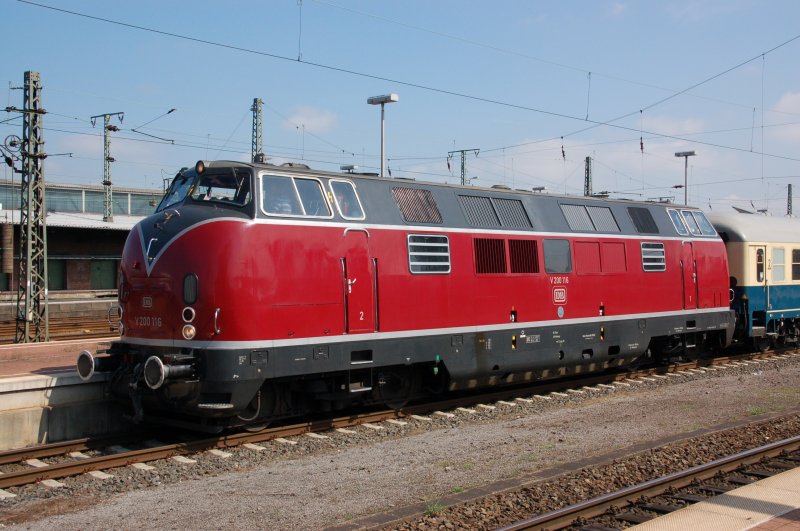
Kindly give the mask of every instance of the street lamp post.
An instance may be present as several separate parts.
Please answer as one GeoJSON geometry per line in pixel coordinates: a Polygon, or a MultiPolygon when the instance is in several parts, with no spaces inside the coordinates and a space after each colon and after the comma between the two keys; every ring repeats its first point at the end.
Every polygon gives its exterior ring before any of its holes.
{"type": "Polygon", "coordinates": [[[399,95],[391,93],[386,95],[371,97],[367,99],[367,103],[371,105],[376,105],[380,104],[381,108],[381,152],[380,177],[384,177],[385,155],[384,156],[385,148],[385,104],[399,101],[399,95]]]}
{"type": "Polygon", "coordinates": [[[684,152],[676,152],[675,155],[677,157],[685,157],[685,170],[684,187],[684,191],[685,195],[684,204],[688,205],[688,157],[696,155],[695,151],[688,151],[684,152]]]}

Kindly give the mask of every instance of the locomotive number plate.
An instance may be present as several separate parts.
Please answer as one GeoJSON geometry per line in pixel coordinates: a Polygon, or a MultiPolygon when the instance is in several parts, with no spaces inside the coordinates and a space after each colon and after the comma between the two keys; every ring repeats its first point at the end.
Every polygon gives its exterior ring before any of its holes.
{"type": "Polygon", "coordinates": [[[159,316],[134,316],[134,322],[137,327],[156,328],[160,328],[162,325],[162,318],[159,316]]]}

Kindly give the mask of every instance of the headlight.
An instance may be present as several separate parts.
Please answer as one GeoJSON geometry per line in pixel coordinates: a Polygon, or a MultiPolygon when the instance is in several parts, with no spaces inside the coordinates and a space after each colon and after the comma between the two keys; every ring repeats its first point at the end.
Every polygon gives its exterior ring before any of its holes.
{"type": "Polygon", "coordinates": [[[194,326],[190,324],[185,324],[182,329],[182,333],[183,337],[187,340],[191,340],[195,337],[196,333],[196,330],[194,326]]]}

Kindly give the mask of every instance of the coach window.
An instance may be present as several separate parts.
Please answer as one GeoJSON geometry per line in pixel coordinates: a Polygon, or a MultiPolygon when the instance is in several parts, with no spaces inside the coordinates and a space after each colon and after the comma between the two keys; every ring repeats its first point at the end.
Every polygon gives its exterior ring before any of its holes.
{"type": "Polygon", "coordinates": [[[792,280],[796,281],[800,279],[800,249],[792,249],[792,280]]]}
{"type": "Polygon", "coordinates": [[[342,217],[349,220],[361,220],[365,219],[365,215],[357,193],[354,186],[350,181],[340,180],[330,180],[330,186],[337,209],[342,217]]]}
{"type": "Polygon", "coordinates": [[[544,239],[543,246],[545,266],[546,273],[570,273],[572,270],[572,265],[570,251],[570,245],[568,240],[556,239],[544,239]]]}
{"type": "Polygon", "coordinates": [[[679,212],[673,209],[666,209],[676,230],[680,235],[688,236],[689,232],[679,212]]]}
{"type": "Polygon", "coordinates": [[[772,281],[785,281],[785,250],[782,248],[772,248],[772,262],[771,266],[772,272],[772,281]]]}
{"type": "Polygon", "coordinates": [[[760,248],[756,250],[756,264],[757,282],[764,282],[765,276],[764,250],[760,248]]]}

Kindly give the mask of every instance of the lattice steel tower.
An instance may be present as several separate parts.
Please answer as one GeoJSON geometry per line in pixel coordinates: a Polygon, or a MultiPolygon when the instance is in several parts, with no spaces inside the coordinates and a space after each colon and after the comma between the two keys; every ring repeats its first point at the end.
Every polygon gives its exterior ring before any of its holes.
{"type": "Polygon", "coordinates": [[[262,111],[263,101],[259,98],[254,98],[251,110],[253,112],[252,129],[252,136],[251,159],[252,162],[256,162],[256,156],[262,153],[262,111]]]}
{"type": "Polygon", "coordinates": [[[464,186],[470,181],[467,177],[466,158],[466,154],[469,152],[473,152],[476,157],[481,149],[465,149],[463,150],[456,150],[448,152],[448,169],[449,167],[449,162],[456,153],[460,154],[461,160],[461,175],[460,173],[461,181],[461,185],[464,186]]]}
{"type": "Polygon", "coordinates": [[[585,159],[585,171],[584,192],[584,196],[592,196],[592,159],[588,155],[585,159]]]}
{"type": "Polygon", "coordinates": [[[46,112],[42,107],[40,77],[38,72],[27,71],[24,75],[23,135],[21,152],[22,158],[20,220],[17,310],[15,343],[41,342],[49,340],[48,289],[44,163],[43,116],[46,112]]]}
{"type": "Polygon", "coordinates": [[[111,163],[115,161],[110,152],[111,144],[111,133],[120,130],[117,126],[110,124],[111,116],[118,116],[121,123],[124,117],[124,112],[118,112],[116,113],[108,113],[92,116],[91,121],[94,127],[96,119],[102,117],[104,120],[104,178],[102,183],[104,187],[104,222],[113,222],[113,190],[111,176],[111,163]]]}

